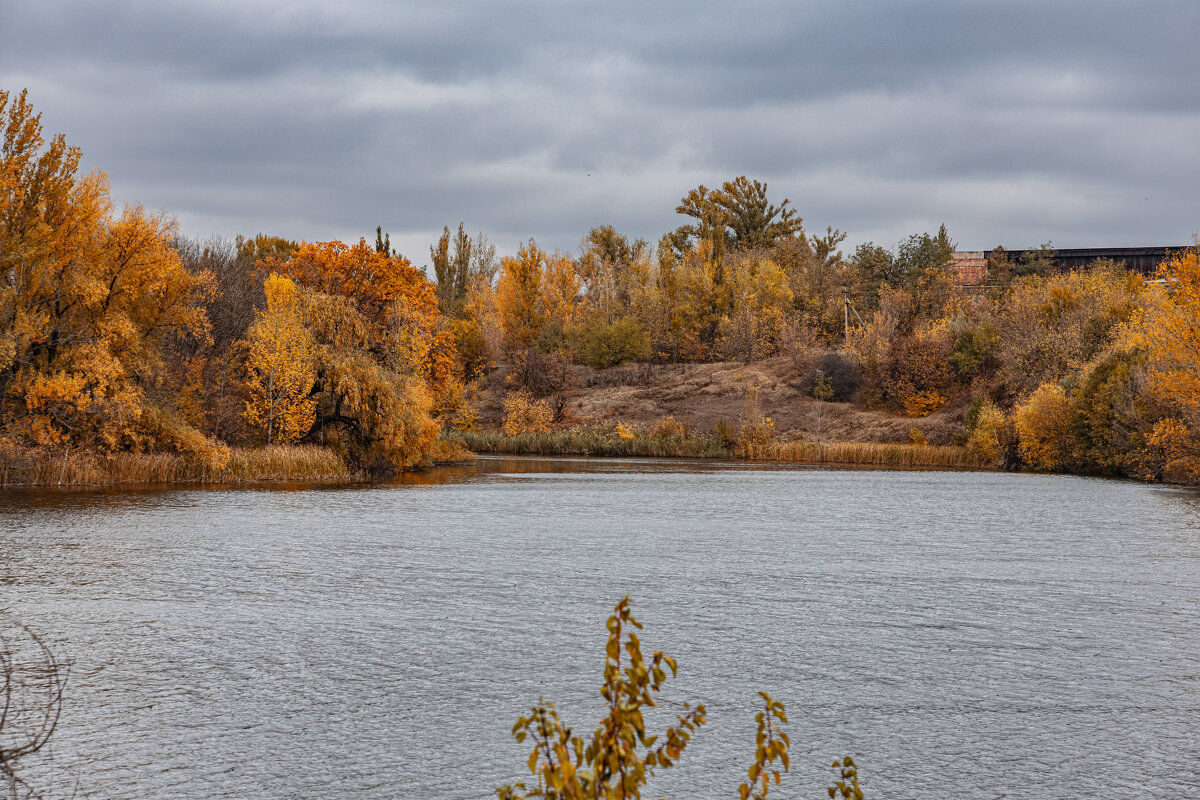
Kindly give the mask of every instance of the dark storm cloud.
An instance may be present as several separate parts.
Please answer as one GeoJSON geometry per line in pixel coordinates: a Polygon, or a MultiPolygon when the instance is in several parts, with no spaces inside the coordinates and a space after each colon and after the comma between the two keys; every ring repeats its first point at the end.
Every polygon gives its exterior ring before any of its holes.
{"type": "Polygon", "coordinates": [[[108,170],[117,201],[135,201],[176,214],[189,234],[271,232],[304,239],[356,238],[382,223],[419,263],[440,226],[462,219],[509,251],[530,235],[546,246],[573,248],[589,226],[608,223],[651,240],[678,223],[673,208],[688,188],[746,174],[766,180],[777,197],[789,196],[813,229],[832,224],[850,232],[850,244],[872,238],[887,244],[945,221],[962,247],[1019,246],[1052,239],[1061,246],[1184,242],[1200,221],[1194,188],[1199,182],[1200,58],[1194,45],[1200,14],[1195,2],[1010,2],[496,3],[31,2],[17,1],[0,7],[0,87],[28,88],[49,132],[63,131],[84,150],[86,166],[108,170]]]}

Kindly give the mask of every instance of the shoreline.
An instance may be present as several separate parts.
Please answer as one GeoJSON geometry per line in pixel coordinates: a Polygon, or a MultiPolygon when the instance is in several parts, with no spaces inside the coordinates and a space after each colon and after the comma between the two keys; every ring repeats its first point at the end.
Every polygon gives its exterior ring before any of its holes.
{"type": "MultiPolygon", "coordinates": [[[[775,442],[751,455],[743,455],[711,434],[691,434],[659,439],[643,435],[622,438],[615,430],[574,429],[545,433],[528,433],[510,436],[497,432],[445,432],[447,444],[471,451],[464,458],[442,461],[417,469],[378,475],[353,471],[331,450],[310,446],[233,450],[227,466],[218,470],[191,463],[179,455],[122,453],[111,457],[80,453],[68,455],[64,469],[62,455],[44,456],[22,466],[0,465],[0,492],[12,490],[133,489],[325,486],[331,488],[394,482],[427,483],[439,469],[471,468],[480,458],[656,459],[751,465],[756,467],[789,466],[899,470],[967,471],[1024,474],[1051,474],[1123,480],[1121,476],[1072,472],[1050,473],[1003,469],[983,462],[965,447],[893,443],[847,442],[775,442]]],[[[1188,484],[1139,481],[1135,483],[1196,489],[1188,484]]]]}
{"type": "Polygon", "coordinates": [[[498,432],[451,432],[446,435],[474,453],[494,455],[617,457],[689,458],[787,464],[848,465],[906,468],[911,467],[997,471],[996,467],[983,461],[964,446],[859,442],[761,442],[750,448],[739,447],[738,443],[725,441],[714,435],[689,433],[658,437],[639,432],[622,433],[616,428],[577,428],[543,433],[523,433],[511,436],[498,432]]]}

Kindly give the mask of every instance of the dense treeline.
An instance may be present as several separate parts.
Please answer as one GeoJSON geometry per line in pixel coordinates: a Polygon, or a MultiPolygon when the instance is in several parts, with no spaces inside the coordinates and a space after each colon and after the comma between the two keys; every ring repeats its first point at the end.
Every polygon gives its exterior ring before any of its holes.
{"type": "MultiPolygon", "coordinates": [[[[79,152],[58,135],[45,145],[39,119],[25,97],[0,92],[4,137],[0,165],[0,462],[6,480],[12,470],[35,473],[48,456],[61,454],[63,480],[70,455],[172,454],[216,477],[258,472],[235,447],[301,443],[331,448],[355,469],[400,469],[430,463],[445,450],[435,417],[446,402],[454,406],[459,387],[454,344],[432,283],[403,257],[360,244],[298,243],[270,237],[198,243],[179,238],[173,222],[135,207],[113,212],[104,174],[78,175],[79,152]]],[[[293,457],[320,465],[328,460],[300,447],[293,457]]]]}
{"type": "Polygon", "coordinates": [[[299,443],[332,448],[354,469],[403,469],[445,457],[441,428],[477,429],[480,388],[502,386],[508,432],[542,430],[562,420],[575,363],[602,369],[623,362],[744,361],[789,355],[801,384],[817,400],[851,402],[917,418],[946,407],[968,409],[960,440],[985,464],[1195,479],[1200,472],[1200,269],[1195,248],[1176,254],[1152,283],[1109,262],[1071,273],[1054,273],[1048,247],[1011,261],[998,251],[987,287],[965,289],[951,266],[954,246],[946,230],[910,236],[891,250],[869,242],[844,255],[842,231],[806,232],[790,201],[770,202],[765,184],[744,177],[687,192],[676,209],[686,222],[653,245],[602,225],[585,233],[577,253],[543,250],[533,239],[502,259],[485,237],[447,228],[429,252],[436,283],[395,251],[380,228],[373,243],[296,242],[270,236],[202,241],[181,238],[171,221],[136,208],[113,212],[103,174],[77,176],[79,153],[57,136],[46,146],[27,98],[0,94],[5,130],[0,189],[0,460],[11,465],[32,454],[165,452],[219,471],[236,448],[299,443]]]}

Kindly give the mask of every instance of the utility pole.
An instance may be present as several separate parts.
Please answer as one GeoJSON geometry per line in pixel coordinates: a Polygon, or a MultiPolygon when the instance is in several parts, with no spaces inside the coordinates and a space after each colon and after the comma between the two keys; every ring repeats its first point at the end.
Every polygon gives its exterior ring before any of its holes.
{"type": "Polygon", "coordinates": [[[844,314],[845,336],[848,340],[850,331],[850,317],[852,312],[860,327],[865,328],[865,324],[855,306],[850,298],[850,291],[849,286],[844,284],[842,287],[842,291],[844,306],[844,314]]]}

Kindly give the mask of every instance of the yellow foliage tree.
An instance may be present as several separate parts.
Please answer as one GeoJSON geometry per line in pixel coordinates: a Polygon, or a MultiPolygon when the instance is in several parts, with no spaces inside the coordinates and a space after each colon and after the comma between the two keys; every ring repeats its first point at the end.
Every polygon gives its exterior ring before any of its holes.
{"type": "Polygon", "coordinates": [[[435,396],[454,392],[457,376],[454,337],[440,311],[435,286],[403,256],[380,252],[362,239],[353,246],[338,241],[301,244],[285,261],[270,257],[263,265],[307,288],[323,294],[349,298],[373,330],[370,337],[377,346],[386,341],[390,348],[387,357],[392,369],[423,378],[435,396]]]}
{"type": "Polygon", "coordinates": [[[1075,420],[1070,401],[1061,385],[1048,383],[1042,385],[1022,404],[1014,409],[1013,417],[1018,440],[1019,453],[1024,462],[1037,469],[1054,470],[1069,468],[1077,462],[1080,442],[1075,429],[1075,420]]]}
{"type": "Polygon", "coordinates": [[[1147,309],[1137,321],[1135,337],[1144,346],[1147,356],[1147,383],[1151,394],[1169,413],[1171,420],[1160,425],[1150,448],[1170,453],[1172,461],[1180,461],[1183,469],[1200,476],[1200,245],[1196,245],[1176,254],[1161,266],[1159,273],[1162,284],[1150,298],[1147,309]]]}
{"type": "Polygon", "coordinates": [[[1164,282],[1140,320],[1140,337],[1147,349],[1150,387],[1159,398],[1180,414],[1186,424],[1200,428],[1200,249],[1192,247],[1175,255],[1161,267],[1159,276],[1164,282]]]}
{"type": "Polygon", "coordinates": [[[969,450],[977,455],[983,463],[998,467],[1003,465],[1004,455],[1004,433],[1006,421],[1004,413],[993,402],[985,401],[979,407],[970,430],[966,446],[969,450]]]}
{"type": "Polygon", "coordinates": [[[267,443],[294,443],[310,430],[315,420],[316,400],[310,395],[315,381],[314,344],[311,333],[303,326],[296,284],[289,279],[271,272],[264,284],[267,306],[249,330],[247,363],[250,398],[246,406],[246,416],[248,424],[263,431],[267,443]]]}
{"type": "Polygon", "coordinates": [[[149,395],[161,391],[165,343],[175,336],[207,337],[207,321],[199,302],[211,288],[210,275],[188,273],[170,244],[175,224],[135,206],[113,215],[104,174],[76,178],[80,152],[56,135],[45,149],[40,122],[23,93],[16,97],[0,90],[0,125],[3,129],[3,146],[0,150],[0,437],[36,446],[123,448],[158,446],[152,434],[138,425],[149,395]]]}
{"type": "Polygon", "coordinates": [[[498,308],[504,339],[504,346],[510,350],[528,347],[534,342],[546,321],[541,302],[542,277],[546,256],[531,238],[527,245],[521,247],[515,257],[506,256],[501,259],[501,269],[496,291],[498,308]]]}
{"type": "Polygon", "coordinates": [[[421,377],[397,370],[389,354],[397,347],[395,339],[380,339],[380,329],[362,313],[351,298],[303,289],[299,294],[304,321],[314,340],[316,418],[306,439],[332,445],[358,467],[375,470],[399,470],[430,464],[440,428],[432,416],[433,404],[428,385],[421,377]]]}
{"type": "Polygon", "coordinates": [[[560,335],[576,326],[583,311],[583,305],[581,293],[582,283],[573,260],[568,257],[556,252],[545,257],[543,274],[541,280],[540,303],[545,324],[552,327],[560,335]]]}
{"type": "Polygon", "coordinates": [[[1144,287],[1142,278],[1108,263],[1081,271],[1023,279],[1014,286],[998,307],[998,317],[1000,374],[1013,395],[1026,395],[1042,383],[1080,370],[1108,346],[1124,322],[1132,318],[1144,287]]]}
{"type": "Polygon", "coordinates": [[[781,331],[785,323],[785,315],[793,300],[793,294],[786,273],[772,260],[759,257],[752,253],[730,258],[727,273],[732,305],[731,314],[722,319],[721,330],[726,357],[737,358],[747,363],[773,354],[781,331]]]}

